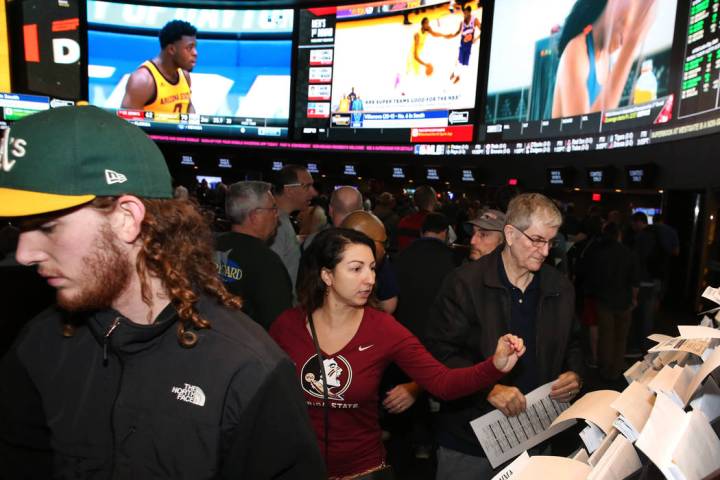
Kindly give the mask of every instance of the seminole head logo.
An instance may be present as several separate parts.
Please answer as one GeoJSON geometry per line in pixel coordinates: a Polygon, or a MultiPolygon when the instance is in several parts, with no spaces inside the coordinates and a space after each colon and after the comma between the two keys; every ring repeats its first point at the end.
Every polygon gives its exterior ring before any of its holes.
{"type": "MultiPolygon", "coordinates": [[[[344,400],[342,394],[350,387],[352,379],[352,369],[348,361],[341,355],[324,359],[322,363],[327,381],[328,398],[331,400],[336,400],[340,401],[344,400]]],[[[323,380],[317,355],[312,355],[303,366],[301,376],[301,385],[304,391],[313,396],[322,399],[324,398],[323,389],[323,380]]]]}

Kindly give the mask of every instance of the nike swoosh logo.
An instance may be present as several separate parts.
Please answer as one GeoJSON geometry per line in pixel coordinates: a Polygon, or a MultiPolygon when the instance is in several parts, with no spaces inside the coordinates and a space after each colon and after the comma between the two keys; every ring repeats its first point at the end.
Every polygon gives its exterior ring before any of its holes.
{"type": "Polygon", "coordinates": [[[373,347],[375,345],[373,344],[366,346],[359,346],[358,349],[361,352],[373,347]]]}

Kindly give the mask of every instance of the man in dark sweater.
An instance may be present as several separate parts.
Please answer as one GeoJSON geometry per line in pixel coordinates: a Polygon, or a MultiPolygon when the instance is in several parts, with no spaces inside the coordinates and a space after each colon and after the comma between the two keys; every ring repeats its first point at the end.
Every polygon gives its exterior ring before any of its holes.
{"type": "Polygon", "coordinates": [[[281,312],[292,306],[292,284],[286,268],[277,253],[270,249],[267,242],[277,233],[278,221],[278,208],[273,197],[270,183],[256,181],[246,181],[233,184],[226,195],[226,213],[231,223],[231,231],[220,235],[216,240],[216,264],[221,278],[230,292],[241,297],[243,304],[242,310],[267,330],[281,312]]]}
{"type": "Polygon", "coordinates": [[[444,279],[456,266],[454,253],[450,247],[446,244],[449,226],[449,220],[445,215],[437,213],[427,213],[421,228],[421,238],[417,239],[407,248],[399,254],[393,264],[396,273],[399,289],[399,306],[396,314],[396,318],[422,340],[425,333],[425,328],[430,309],[444,279]]]}
{"type": "Polygon", "coordinates": [[[637,303],[640,278],[639,266],[633,252],[619,242],[620,230],[615,223],[609,222],[604,227],[599,241],[587,252],[585,260],[586,276],[584,287],[586,296],[595,300],[597,312],[599,332],[598,358],[602,376],[609,381],[618,380],[625,368],[624,357],[628,333],[632,319],[631,312],[637,303]]]}
{"type": "MultiPolygon", "coordinates": [[[[398,307],[395,317],[422,341],[425,331],[430,309],[445,277],[457,266],[455,254],[447,244],[447,239],[450,222],[445,215],[438,213],[427,213],[421,228],[421,237],[400,253],[393,263],[399,287],[398,307]]],[[[410,440],[415,448],[415,455],[419,458],[427,458],[432,444],[432,436],[430,432],[431,419],[427,395],[422,393],[420,388],[416,383],[406,384],[411,380],[396,368],[391,370],[391,376],[387,380],[396,385],[403,385],[417,400],[403,417],[397,423],[405,422],[410,425],[410,440]]],[[[391,425],[396,431],[401,429],[396,425],[391,425]]]]}

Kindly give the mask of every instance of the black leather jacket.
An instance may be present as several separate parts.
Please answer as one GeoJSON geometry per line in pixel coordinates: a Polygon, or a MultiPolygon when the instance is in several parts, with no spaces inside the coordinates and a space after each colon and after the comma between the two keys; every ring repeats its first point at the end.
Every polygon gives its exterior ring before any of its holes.
{"type": "MultiPolygon", "coordinates": [[[[494,354],[499,336],[509,333],[510,308],[511,296],[498,276],[498,262],[502,261],[500,248],[476,261],[459,267],[446,278],[433,306],[427,331],[426,344],[434,356],[451,368],[471,365],[494,354]]],[[[535,327],[536,335],[536,359],[540,385],[554,380],[562,373],[569,370],[582,374],[582,354],[575,333],[574,308],[575,302],[573,285],[558,270],[544,264],[540,272],[540,296],[535,327]]],[[[484,456],[478,441],[471,429],[469,422],[494,408],[486,400],[489,389],[460,400],[444,403],[437,423],[439,444],[475,456],[484,456]]]]}

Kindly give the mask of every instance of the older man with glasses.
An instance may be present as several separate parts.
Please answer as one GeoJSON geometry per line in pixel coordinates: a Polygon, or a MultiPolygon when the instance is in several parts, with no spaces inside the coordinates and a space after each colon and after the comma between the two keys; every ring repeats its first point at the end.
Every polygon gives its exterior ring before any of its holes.
{"type": "Polygon", "coordinates": [[[218,236],[215,243],[215,259],[219,275],[228,290],[243,299],[242,310],[267,330],[278,315],[286,309],[291,307],[293,298],[291,279],[279,256],[267,244],[276,234],[278,227],[278,207],[271,192],[271,184],[259,181],[242,181],[231,185],[226,196],[225,204],[226,214],[231,223],[231,231],[218,236]]]}
{"type": "Polygon", "coordinates": [[[492,344],[499,332],[509,331],[525,339],[527,351],[512,373],[486,392],[470,399],[443,404],[438,421],[438,479],[452,478],[457,480],[493,478],[494,473],[468,422],[495,408],[507,416],[516,416],[526,409],[525,395],[534,389],[553,381],[551,398],[564,402],[574,400],[583,385],[579,374],[582,363],[579,347],[572,337],[574,306],[574,291],[570,282],[554,268],[544,264],[562,221],[562,216],[553,202],[540,194],[523,194],[513,198],[508,207],[504,228],[505,246],[459,268],[447,277],[433,306],[427,330],[427,345],[431,352],[448,366],[457,367],[469,365],[492,354],[492,344]]]}

